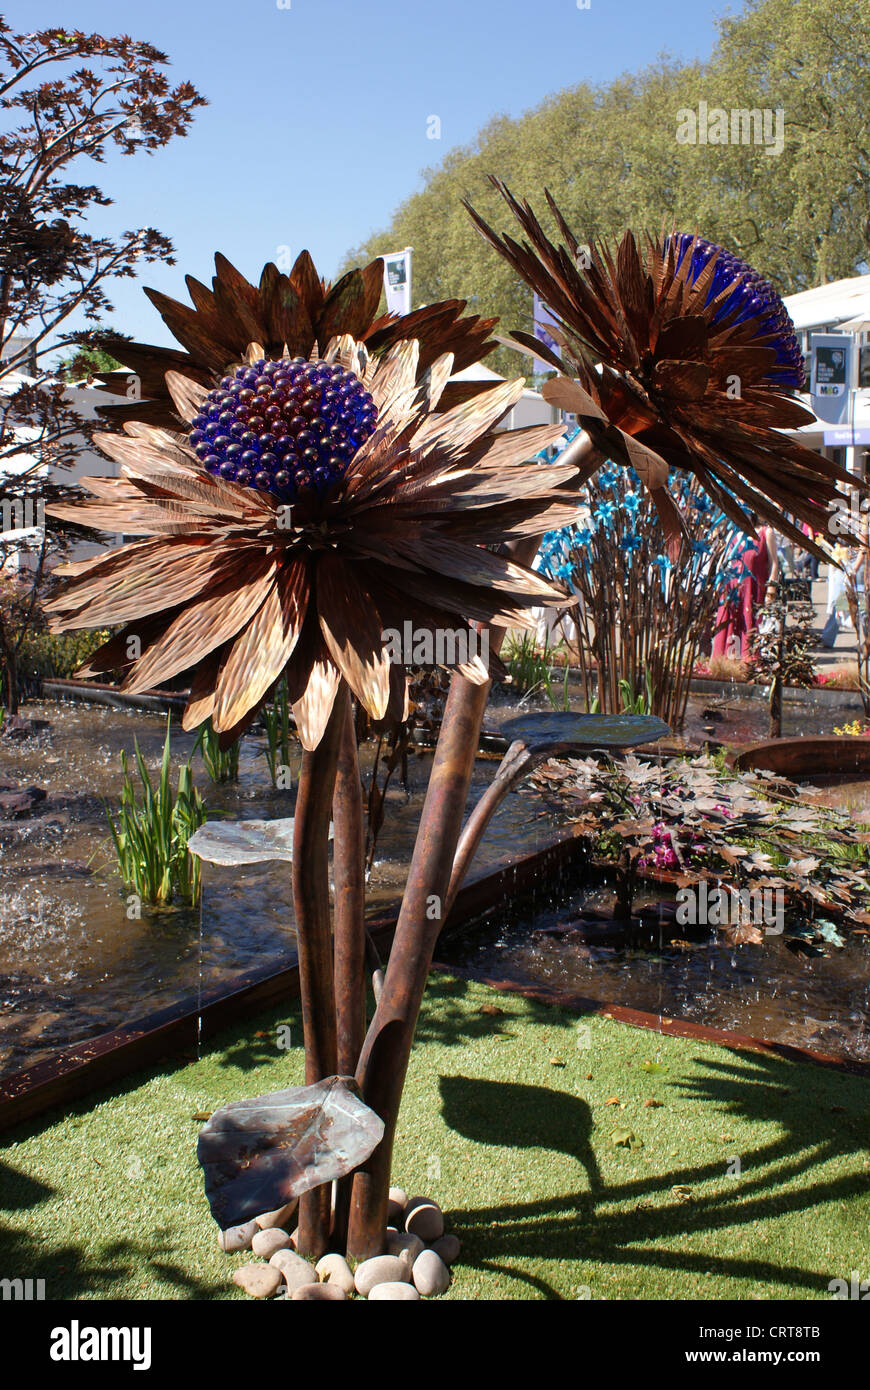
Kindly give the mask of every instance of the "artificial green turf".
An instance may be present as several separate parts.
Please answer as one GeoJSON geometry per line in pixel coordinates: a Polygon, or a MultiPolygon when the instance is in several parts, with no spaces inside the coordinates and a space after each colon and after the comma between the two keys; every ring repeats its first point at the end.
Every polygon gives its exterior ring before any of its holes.
{"type": "MultiPolygon", "coordinates": [[[[397,1140],[394,1181],[440,1200],[464,1246],[448,1298],[739,1299],[830,1298],[828,1282],[856,1270],[870,1278],[870,1082],[838,1072],[663,1036],[596,1017],[582,1017],[440,975],[432,980],[412,1060],[397,1140]],[[613,1131],[630,1131],[643,1146],[616,1145],[613,1131]]],[[[195,1156],[197,1112],[302,1081],[299,1017],[284,1009],[259,1016],[214,1039],[200,1061],[172,1063],[6,1137],[0,1167],[0,1195],[8,1217],[0,1248],[0,1276],[45,1278],[47,1298],[242,1298],[229,1276],[251,1256],[225,1256],[218,1250],[195,1156]]]]}

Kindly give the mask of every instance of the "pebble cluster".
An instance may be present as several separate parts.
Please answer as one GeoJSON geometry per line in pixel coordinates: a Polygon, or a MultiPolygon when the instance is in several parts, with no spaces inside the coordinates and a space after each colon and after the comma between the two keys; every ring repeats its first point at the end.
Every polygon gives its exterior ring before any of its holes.
{"type": "Polygon", "coordinates": [[[376,1301],[413,1301],[444,1293],[450,1285],[450,1267],[460,1255],[460,1240],[454,1235],[445,1233],[443,1212],[435,1201],[422,1195],[409,1198],[402,1188],[390,1188],[386,1253],[358,1263],[353,1271],[344,1256],[329,1252],[313,1265],[296,1252],[297,1228],[287,1233],[296,1212],[296,1200],[280,1209],[219,1233],[218,1244],[227,1254],[250,1250],[261,1262],[245,1264],[234,1271],[231,1281],[251,1297],[301,1300],[345,1300],[355,1297],[376,1301]]]}

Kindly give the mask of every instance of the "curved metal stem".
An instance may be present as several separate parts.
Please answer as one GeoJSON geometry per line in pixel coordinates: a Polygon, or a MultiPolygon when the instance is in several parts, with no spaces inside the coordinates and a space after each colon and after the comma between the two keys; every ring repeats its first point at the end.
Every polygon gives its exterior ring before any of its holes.
{"type": "MultiPolygon", "coordinates": [[[[305,1045],[305,1080],[307,1085],[337,1073],[336,1023],[329,893],[328,841],[333,789],[346,707],[339,693],[321,742],[315,750],[304,752],[295,809],[292,873],[300,989],[305,1045]]],[[[299,1206],[299,1252],[317,1259],[328,1249],[332,1185],[324,1185],[302,1195],[299,1206]]]]}

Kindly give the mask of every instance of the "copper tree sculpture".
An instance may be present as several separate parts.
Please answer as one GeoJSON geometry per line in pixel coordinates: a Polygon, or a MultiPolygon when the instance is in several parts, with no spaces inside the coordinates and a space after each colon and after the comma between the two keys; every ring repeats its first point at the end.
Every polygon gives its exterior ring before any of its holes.
{"type": "Polygon", "coordinates": [[[376,319],[381,263],[326,286],[305,252],[288,277],[268,265],[256,289],[219,257],[213,291],[189,280],[193,309],[152,295],[185,352],[123,343],[116,352],[142,380],[142,398],[120,408],[101,445],[121,466],[121,478],[83,480],[93,499],[54,511],[60,517],[142,538],[71,567],[53,607],[55,629],[110,625],[122,628],[89,662],[90,674],[123,668],[125,689],[137,691],[180,672],[193,673],[185,728],[209,717],[225,742],[236,740],[285,673],[304,754],[297,798],[292,871],[305,1042],[305,1080],[313,1085],[355,1073],[364,1113],[376,1115],[378,1142],[341,1186],[334,1215],[325,1179],[300,1181],[299,1249],[316,1257],[332,1244],[364,1259],[383,1250],[393,1138],[416,1022],[444,913],[483,828],[482,818],[457,858],[460,832],[501,629],[532,626],[531,607],[565,602],[562,591],[529,568],[541,534],[574,518],[572,493],[607,454],[637,468],[676,534],[680,526],[662,491],[669,463],[693,469],[730,515],[748,498],[766,515],[777,502],[810,521],[835,493],[840,470],[774,435],[770,426],[798,418],[774,367],[769,302],[751,313],[728,362],[753,380],[739,411],[720,392],[718,301],[706,302],[718,251],[691,281],[698,243],[652,242],[647,270],[629,238],[614,263],[605,249],[596,252],[591,280],[575,276],[577,242],[555,249],[527,209],[507,198],[533,241],[530,249],[481,229],[545,297],[564,325],[566,352],[547,397],[579,413],[586,430],[561,463],[547,468],[522,462],[560,437],[561,426],[496,432],[525,383],[456,389],[451,373],[489,350],[492,322],[462,317],[462,302],[433,305],[403,319],[376,319]],[[375,722],[405,713],[406,677],[387,655],[384,632],[407,621],[423,632],[492,627],[489,663],[474,654],[454,670],[395,936],[372,1021],[366,1030],[363,963],[365,956],[361,793],[350,701],[353,694],[375,722]],[[335,903],[331,921],[326,854],[330,816],[335,829],[335,903]],[[733,462],[737,451],[746,450],[748,483],[733,462]],[[595,373],[590,347],[604,362],[604,378],[595,373]],[[690,433],[684,415],[706,427],[690,433]]]}

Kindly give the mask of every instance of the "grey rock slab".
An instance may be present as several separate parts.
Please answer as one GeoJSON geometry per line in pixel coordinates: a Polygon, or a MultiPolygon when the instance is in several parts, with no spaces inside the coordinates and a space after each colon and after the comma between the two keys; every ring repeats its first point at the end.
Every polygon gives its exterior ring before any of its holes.
{"type": "Polygon", "coordinates": [[[520,740],[530,747],[556,745],[572,745],[591,748],[626,748],[656,741],[671,734],[671,728],[657,717],[648,715],[616,714],[583,714],[555,711],[544,713],[528,713],[506,721],[502,725],[500,731],[508,740],[520,740]]]}
{"type": "Polygon", "coordinates": [[[240,866],[277,860],[292,862],[294,818],[285,818],[268,821],[256,820],[233,822],[222,820],[207,822],[197,830],[187,843],[189,851],[201,859],[220,866],[240,866]]]}
{"type": "Polygon", "coordinates": [[[196,1155],[204,1172],[206,1193],[214,1219],[222,1229],[251,1220],[263,1213],[277,1210],[305,1191],[353,1172],[372,1152],[384,1135],[384,1122],[363,1102],[353,1079],[333,1076],[311,1085],[292,1088],[232,1103],[215,1111],[200,1131],[196,1155]]]}

